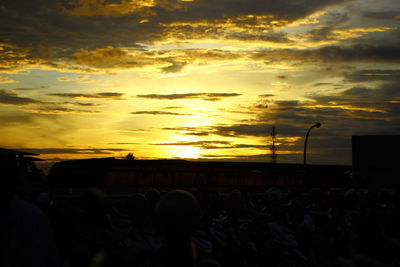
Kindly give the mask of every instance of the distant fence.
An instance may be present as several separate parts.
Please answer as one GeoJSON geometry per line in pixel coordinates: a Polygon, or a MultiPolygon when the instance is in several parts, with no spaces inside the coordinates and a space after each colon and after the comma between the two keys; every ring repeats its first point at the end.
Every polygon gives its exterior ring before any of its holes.
{"type": "Polygon", "coordinates": [[[55,164],[49,174],[49,180],[54,187],[87,187],[91,186],[106,187],[128,187],[132,188],[145,187],[155,187],[160,188],[164,187],[219,188],[255,188],[276,186],[285,187],[296,187],[300,186],[323,187],[342,186],[346,180],[345,172],[349,170],[350,166],[309,165],[305,166],[297,164],[278,164],[235,162],[192,162],[180,160],[131,160],[133,161],[110,159],[91,159],[62,162],[55,164]]]}

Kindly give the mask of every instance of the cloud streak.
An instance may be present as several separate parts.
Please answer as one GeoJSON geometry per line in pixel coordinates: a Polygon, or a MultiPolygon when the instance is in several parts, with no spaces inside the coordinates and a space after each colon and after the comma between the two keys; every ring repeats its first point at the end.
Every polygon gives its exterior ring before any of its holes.
{"type": "Polygon", "coordinates": [[[396,63],[400,63],[400,48],[397,46],[392,46],[361,44],[358,44],[347,47],[335,46],[327,46],[316,49],[302,50],[286,49],[270,51],[258,52],[252,55],[251,58],[255,60],[265,60],[267,63],[283,61],[296,61],[306,63],[320,62],[327,63],[354,62],[373,62],[396,63]]]}
{"type": "Polygon", "coordinates": [[[31,98],[18,96],[18,95],[10,91],[0,89],[0,104],[12,105],[25,106],[25,105],[38,104],[42,102],[31,98]]]}
{"type": "Polygon", "coordinates": [[[269,147],[265,145],[245,144],[232,144],[231,142],[227,141],[210,141],[204,140],[202,141],[191,141],[193,142],[187,141],[175,142],[163,143],[159,143],[153,144],[151,145],[172,146],[185,146],[198,147],[204,149],[231,149],[236,148],[234,149],[245,148],[265,149],[269,147]]]}
{"type": "Polygon", "coordinates": [[[132,112],[129,114],[138,115],[154,115],[159,116],[159,115],[163,116],[167,115],[168,116],[193,116],[190,114],[178,113],[174,112],[156,111],[134,111],[136,112],[132,112]]]}
{"type": "Polygon", "coordinates": [[[191,99],[199,99],[207,101],[218,101],[224,99],[222,98],[226,98],[239,96],[242,94],[234,93],[187,93],[183,94],[155,94],[137,95],[137,97],[142,98],[152,99],[165,100],[172,100],[191,99]]]}
{"type": "Polygon", "coordinates": [[[105,92],[101,93],[90,94],[70,93],[55,93],[47,94],[50,96],[67,98],[82,99],[101,99],[118,100],[122,100],[124,95],[123,93],[113,92],[105,92]]]}

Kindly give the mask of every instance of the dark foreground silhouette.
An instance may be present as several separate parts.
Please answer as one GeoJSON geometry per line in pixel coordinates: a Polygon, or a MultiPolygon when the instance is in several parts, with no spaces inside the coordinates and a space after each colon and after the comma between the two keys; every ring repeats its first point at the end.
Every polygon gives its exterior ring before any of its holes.
{"type": "Polygon", "coordinates": [[[100,189],[89,189],[78,197],[56,197],[42,191],[27,201],[18,196],[16,188],[20,173],[16,164],[8,162],[1,165],[4,175],[1,191],[1,224],[0,239],[1,245],[0,266],[41,266],[84,267],[177,266],[253,267],[264,266],[339,266],[367,267],[372,266],[400,266],[400,190],[389,189],[372,192],[362,189],[342,189],[334,188],[327,190],[305,188],[301,189],[283,190],[276,187],[261,189],[259,193],[247,193],[239,188],[226,193],[210,189],[186,191],[177,189],[162,193],[156,189],[147,190],[143,195],[138,193],[122,198],[111,197],[100,189]]]}

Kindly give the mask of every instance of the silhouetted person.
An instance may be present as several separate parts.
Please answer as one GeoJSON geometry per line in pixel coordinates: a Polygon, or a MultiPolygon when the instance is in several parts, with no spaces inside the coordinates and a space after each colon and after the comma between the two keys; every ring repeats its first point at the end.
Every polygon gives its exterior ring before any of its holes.
{"type": "Polygon", "coordinates": [[[48,219],[42,211],[37,207],[18,198],[17,194],[17,188],[23,168],[22,163],[15,158],[11,159],[0,159],[0,171],[2,175],[0,194],[1,201],[0,206],[0,266],[5,267],[58,267],[58,262],[55,240],[48,219]]]}
{"type": "Polygon", "coordinates": [[[130,218],[132,221],[132,226],[135,227],[141,227],[148,223],[149,217],[149,206],[148,202],[146,198],[143,194],[132,194],[125,202],[125,206],[127,214],[130,218]]]}
{"type": "Polygon", "coordinates": [[[157,204],[160,199],[160,193],[157,189],[153,188],[146,191],[145,196],[147,200],[148,204],[150,218],[153,219],[154,219],[154,215],[155,209],[157,204]]]}
{"type": "Polygon", "coordinates": [[[168,193],[161,198],[156,210],[156,223],[160,232],[164,235],[165,241],[164,245],[160,252],[160,260],[164,266],[183,266],[188,267],[196,265],[196,249],[191,240],[192,235],[197,227],[199,218],[198,211],[198,203],[193,195],[186,191],[177,190],[168,193]]]}

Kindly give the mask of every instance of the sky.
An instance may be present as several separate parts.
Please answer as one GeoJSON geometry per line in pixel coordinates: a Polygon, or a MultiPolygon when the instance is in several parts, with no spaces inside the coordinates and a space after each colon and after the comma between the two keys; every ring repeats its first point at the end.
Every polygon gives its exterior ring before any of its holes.
{"type": "Polygon", "coordinates": [[[0,147],[37,153],[50,162],[69,159],[108,157],[122,157],[131,152],[138,159],[182,158],[207,160],[271,161],[271,129],[275,126],[278,163],[302,163],[304,138],[309,127],[318,122],[323,125],[310,131],[307,161],[314,164],[351,164],[351,136],[369,134],[400,134],[400,1],[396,0],[83,0],[3,0],[0,4],[0,147]]]}

